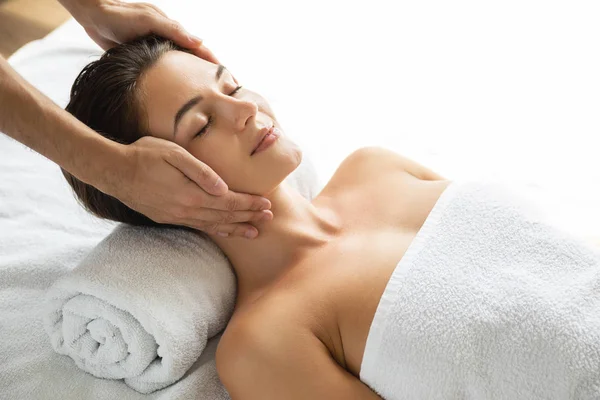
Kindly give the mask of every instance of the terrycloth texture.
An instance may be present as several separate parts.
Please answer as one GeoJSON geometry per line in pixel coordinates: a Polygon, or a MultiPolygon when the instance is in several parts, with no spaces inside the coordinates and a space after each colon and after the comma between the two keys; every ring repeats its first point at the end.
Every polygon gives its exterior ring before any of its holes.
{"type": "Polygon", "coordinates": [[[536,213],[535,206],[524,201],[507,187],[471,182],[454,182],[443,193],[392,275],[382,296],[369,332],[360,374],[361,379],[385,399],[472,400],[600,399],[600,253],[582,241],[548,224],[536,213]]]}
{"type": "Polygon", "coordinates": [[[234,308],[236,283],[234,274],[225,256],[213,242],[198,234],[183,230],[133,227],[123,224],[96,246],[77,268],[57,281],[49,291],[44,325],[55,351],[71,357],[80,368],[99,378],[124,379],[129,386],[142,393],[149,393],[167,386],[181,378],[205,349],[207,341],[225,328],[234,308]]]}

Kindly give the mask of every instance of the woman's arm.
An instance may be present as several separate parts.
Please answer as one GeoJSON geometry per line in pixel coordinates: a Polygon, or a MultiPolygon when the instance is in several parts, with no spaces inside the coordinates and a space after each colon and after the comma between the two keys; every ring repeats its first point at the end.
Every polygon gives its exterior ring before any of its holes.
{"type": "Polygon", "coordinates": [[[366,385],[343,368],[333,359],[326,346],[315,336],[297,329],[295,324],[273,322],[272,318],[264,317],[245,324],[241,323],[228,327],[221,339],[216,357],[217,369],[222,382],[233,400],[327,400],[334,399],[357,400],[382,400],[379,396],[366,385]]]}

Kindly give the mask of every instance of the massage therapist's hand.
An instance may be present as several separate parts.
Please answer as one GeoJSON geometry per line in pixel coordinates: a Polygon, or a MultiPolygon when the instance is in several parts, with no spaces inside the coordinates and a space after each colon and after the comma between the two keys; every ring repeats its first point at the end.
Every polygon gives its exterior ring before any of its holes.
{"type": "Polygon", "coordinates": [[[188,226],[208,232],[228,232],[232,236],[242,236],[248,229],[257,234],[256,228],[243,222],[255,221],[260,214],[268,214],[272,218],[272,211],[257,211],[263,201],[270,209],[270,202],[262,197],[235,193],[213,187],[219,178],[213,171],[175,143],[150,136],[143,137],[132,144],[124,145],[105,138],[62,109],[24,79],[0,55],[0,131],[48,158],[79,179],[120,200],[131,208],[146,215],[157,222],[188,226]]]}
{"type": "Polygon", "coordinates": [[[105,50],[122,43],[150,33],[154,33],[172,40],[181,46],[192,50],[197,56],[214,63],[219,63],[211,51],[202,45],[202,40],[191,35],[177,22],[168,18],[158,7],[147,3],[126,3],[116,0],[60,0],[63,5],[84,28],[90,37],[105,50]]]}
{"type": "Polygon", "coordinates": [[[269,200],[262,197],[229,191],[226,185],[213,170],[175,143],[155,137],[146,136],[129,145],[123,146],[124,158],[117,163],[119,173],[109,174],[115,177],[121,175],[124,181],[115,178],[110,188],[113,196],[119,198],[122,202],[157,222],[187,226],[213,234],[226,233],[220,236],[232,236],[247,237],[246,232],[252,232],[252,238],[258,234],[256,228],[243,222],[260,220],[265,217],[272,220],[273,215],[271,211],[259,211],[269,209],[271,205],[269,200]]]}

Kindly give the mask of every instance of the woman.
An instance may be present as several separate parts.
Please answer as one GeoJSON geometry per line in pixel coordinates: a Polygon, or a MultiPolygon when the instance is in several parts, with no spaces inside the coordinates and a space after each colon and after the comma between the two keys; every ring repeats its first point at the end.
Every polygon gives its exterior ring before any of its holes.
{"type": "MultiPolygon", "coordinates": [[[[233,265],[238,281],[236,307],[228,328],[256,318],[261,314],[284,310],[299,331],[320,342],[342,368],[357,378],[370,323],[387,280],[439,196],[450,182],[432,171],[388,150],[377,148],[360,149],[345,159],[321,193],[311,203],[282,181],[301,163],[301,149],[286,137],[267,101],[257,93],[238,85],[229,70],[194,56],[171,42],[150,36],[112,49],[84,69],[74,84],[67,110],[98,132],[122,133],[121,137],[105,136],[122,143],[130,143],[147,134],[176,142],[219,174],[233,191],[262,195],[271,201],[272,218],[254,222],[262,234],[253,241],[208,235],[219,245],[233,265]],[[267,148],[254,151],[268,129],[276,128],[277,139],[267,148]]],[[[62,171],[85,207],[99,217],[139,225],[158,225],[114,199],[62,171]]],[[[231,332],[226,332],[220,343],[219,356],[225,354],[222,350],[231,332]]],[[[360,391],[371,391],[354,377],[360,391]]]]}
{"type": "MultiPolygon", "coordinates": [[[[271,212],[254,224],[263,234],[253,241],[209,235],[230,259],[236,274],[238,288],[235,310],[217,349],[217,368],[220,378],[233,398],[312,398],[376,399],[380,397],[359,379],[369,329],[388,280],[450,181],[411,160],[381,148],[364,148],[354,152],[344,160],[321,193],[310,202],[283,181],[301,162],[302,152],[284,133],[268,103],[258,94],[239,85],[227,69],[198,58],[167,40],[150,36],[112,49],[84,69],[74,84],[67,110],[95,130],[116,141],[129,144],[142,136],[149,135],[176,142],[219,174],[232,190],[264,196],[272,202],[271,212]]],[[[112,198],[62,171],[86,208],[99,217],[139,225],[159,225],[112,198]]]]}

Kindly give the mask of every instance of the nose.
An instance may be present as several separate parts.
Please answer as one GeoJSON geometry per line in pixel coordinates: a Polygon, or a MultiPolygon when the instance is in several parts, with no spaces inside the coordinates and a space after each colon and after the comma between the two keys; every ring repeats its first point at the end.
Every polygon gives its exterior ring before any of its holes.
{"type": "Polygon", "coordinates": [[[228,121],[236,132],[243,132],[246,128],[251,118],[256,116],[258,111],[258,107],[256,103],[252,101],[242,99],[238,99],[234,97],[225,95],[220,96],[222,100],[220,106],[224,119],[228,121]]]}

